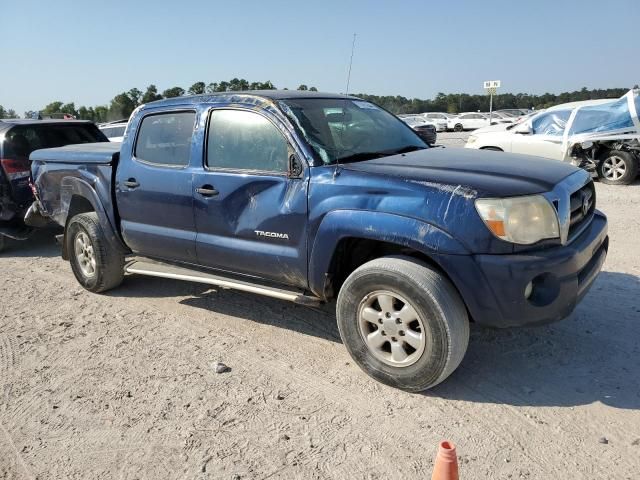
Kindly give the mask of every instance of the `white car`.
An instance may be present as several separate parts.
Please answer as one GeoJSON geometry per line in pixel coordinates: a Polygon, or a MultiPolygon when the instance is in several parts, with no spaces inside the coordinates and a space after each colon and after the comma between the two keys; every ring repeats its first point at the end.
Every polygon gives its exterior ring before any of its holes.
{"type": "Polygon", "coordinates": [[[640,106],[640,92],[632,90],[619,99],[592,100],[562,104],[532,115],[518,123],[494,125],[474,131],[469,137],[464,148],[471,148],[533,155],[572,163],[598,175],[604,183],[615,184],[629,184],[636,178],[640,165],[640,122],[636,105],[640,106]]]}
{"type": "Polygon", "coordinates": [[[438,112],[427,112],[420,115],[424,118],[431,121],[435,123],[438,132],[446,131],[448,127],[448,120],[452,117],[446,113],[438,112]]]}
{"type": "Polygon", "coordinates": [[[447,126],[448,130],[452,130],[458,132],[465,130],[473,130],[484,127],[489,126],[489,119],[480,113],[468,112],[470,113],[462,113],[455,117],[449,119],[447,126]]]}
{"type": "Polygon", "coordinates": [[[128,121],[126,120],[124,121],[120,121],[107,123],[99,125],[98,127],[105,136],[112,142],[122,142],[128,121]]]}
{"type": "Polygon", "coordinates": [[[491,125],[502,123],[514,123],[517,118],[516,117],[499,112],[490,112],[484,113],[485,117],[490,118],[491,125]]]}

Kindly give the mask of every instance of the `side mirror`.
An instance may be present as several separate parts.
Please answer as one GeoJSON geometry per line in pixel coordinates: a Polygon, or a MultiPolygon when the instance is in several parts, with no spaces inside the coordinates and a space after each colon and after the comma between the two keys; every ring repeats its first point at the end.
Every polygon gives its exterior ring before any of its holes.
{"type": "Polygon", "coordinates": [[[291,154],[288,161],[289,165],[288,167],[289,173],[289,177],[297,178],[301,176],[303,172],[303,166],[301,162],[295,154],[291,154]]]}
{"type": "Polygon", "coordinates": [[[524,135],[532,134],[533,132],[532,126],[527,123],[529,122],[524,122],[514,128],[514,133],[521,134],[526,134],[524,135]]]}

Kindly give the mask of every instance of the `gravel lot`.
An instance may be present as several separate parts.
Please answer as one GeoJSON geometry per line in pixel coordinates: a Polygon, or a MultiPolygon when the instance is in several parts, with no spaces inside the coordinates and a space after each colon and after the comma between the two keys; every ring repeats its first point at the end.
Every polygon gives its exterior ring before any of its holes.
{"type": "MultiPolygon", "coordinates": [[[[445,383],[423,395],[408,394],[377,384],[354,366],[340,342],[331,307],[315,310],[253,295],[154,278],[128,277],[120,288],[105,295],[94,295],[80,288],[50,235],[44,234],[0,254],[0,478],[116,478],[127,479],[190,478],[255,479],[278,478],[429,478],[438,441],[447,437],[458,445],[461,478],[550,479],[639,479],[640,468],[640,183],[625,188],[597,185],[599,207],[609,215],[611,242],[608,260],[592,291],[568,320],[546,327],[498,331],[473,328],[469,351],[460,368],[445,383]],[[218,375],[212,366],[220,360],[232,371],[218,375]]],[[[440,134],[441,143],[462,147],[464,133],[440,134]]]]}

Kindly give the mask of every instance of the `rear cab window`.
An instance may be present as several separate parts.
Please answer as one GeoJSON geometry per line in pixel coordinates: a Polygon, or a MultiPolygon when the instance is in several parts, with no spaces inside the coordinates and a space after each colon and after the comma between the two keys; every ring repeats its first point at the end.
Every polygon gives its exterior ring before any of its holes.
{"type": "Polygon", "coordinates": [[[176,111],[150,114],[143,118],[138,129],[138,133],[134,153],[136,159],[143,162],[161,166],[176,167],[185,167],[189,164],[192,140],[196,115],[195,111],[176,111]]]}

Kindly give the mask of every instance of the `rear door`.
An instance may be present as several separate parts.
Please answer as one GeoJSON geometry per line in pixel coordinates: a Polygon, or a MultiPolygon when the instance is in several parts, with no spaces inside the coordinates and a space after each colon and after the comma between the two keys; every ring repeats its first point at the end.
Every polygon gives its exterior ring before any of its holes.
{"type": "Polygon", "coordinates": [[[294,178],[289,173],[289,157],[295,152],[284,135],[285,130],[274,117],[254,111],[239,109],[215,109],[210,112],[206,137],[203,171],[194,176],[194,208],[197,233],[196,247],[199,264],[209,267],[269,279],[281,283],[303,287],[307,286],[307,196],[308,182],[306,169],[294,178]]]}
{"type": "Polygon", "coordinates": [[[196,259],[195,250],[195,226],[193,212],[193,171],[190,165],[192,155],[196,110],[173,109],[152,112],[144,116],[139,122],[135,139],[129,140],[123,145],[122,157],[116,169],[116,195],[122,233],[125,242],[135,253],[146,256],[194,263],[196,259]]]}

